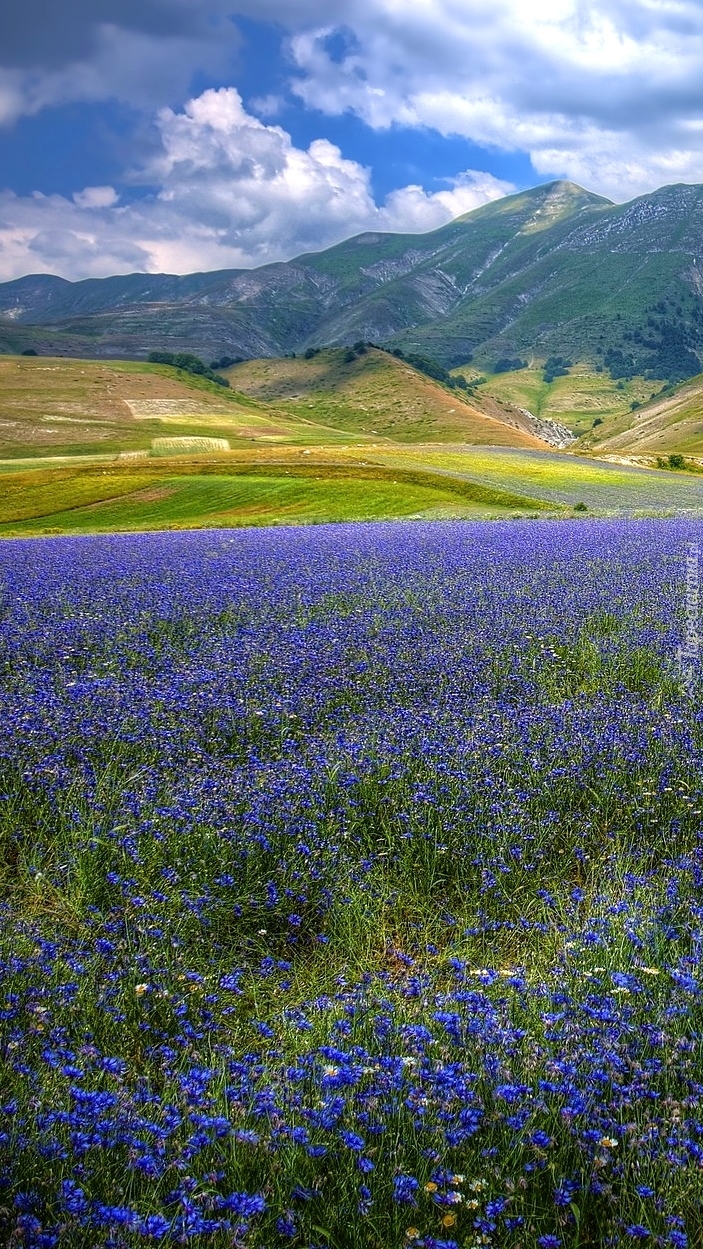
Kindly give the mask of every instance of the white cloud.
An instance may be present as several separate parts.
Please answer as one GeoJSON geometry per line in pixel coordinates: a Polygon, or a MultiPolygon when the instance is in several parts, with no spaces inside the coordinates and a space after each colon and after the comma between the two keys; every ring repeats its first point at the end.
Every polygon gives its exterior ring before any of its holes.
{"type": "MultiPolygon", "coordinates": [[[[183,101],[196,71],[216,81],[234,80],[242,42],[236,26],[237,16],[272,22],[287,31],[293,89],[307,106],[332,115],[350,111],[377,129],[394,123],[428,127],[506,151],[528,152],[538,173],[573,178],[617,199],[652,189],[663,180],[703,180],[703,0],[490,0],[334,0],[225,0],[73,0],[66,6],[51,0],[6,0],[0,54],[0,124],[66,101],[117,99],[152,111],[167,101],[183,101]]],[[[273,118],[281,108],[277,95],[251,102],[261,118],[273,118]]]]}
{"type": "Polygon", "coordinates": [[[119,197],[113,186],[91,186],[73,194],[73,200],[80,208],[108,208],[114,206],[118,201],[119,197]]]}
{"type": "Polygon", "coordinates": [[[339,26],[330,26],[329,11],[319,4],[319,24],[292,31],[289,48],[299,74],[293,88],[307,106],[332,114],[352,111],[376,129],[398,122],[411,126],[426,126],[507,151],[528,151],[539,173],[573,178],[617,199],[654,189],[663,180],[703,180],[703,154],[698,135],[703,116],[703,5],[697,0],[542,0],[539,5],[516,0],[426,0],[409,5],[393,0],[347,0],[337,18],[346,30],[347,53],[331,55],[329,40],[339,26]]]}
{"type": "Polygon", "coordinates": [[[430,193],[415,185],[395,190],[380,207],[373,201],[369,170],[343,156],[338,147],[321,138],[304,150],[294,146],[289,134],[279,126],[268,125],[246,111],[236,89],[209,90],[189,102],[181,113],[164,108],[157,117],[161,146],[149,165],[136,172],[140,180],[158,188],[153,194],[130,203],[120,202],[113,187],[88,187],[76,192],[71,200],[58,196],[19,197],[8,192],[0,195],[0,279],[5,280],[30,272],[49,271],[71,278],[133,271],[182,273],[221,267],[248,267],[322,248],[363,230],[425,231],[439,226],[452,218],[515,189],[485,173],[467,171],[442,190],[430,193]]]}

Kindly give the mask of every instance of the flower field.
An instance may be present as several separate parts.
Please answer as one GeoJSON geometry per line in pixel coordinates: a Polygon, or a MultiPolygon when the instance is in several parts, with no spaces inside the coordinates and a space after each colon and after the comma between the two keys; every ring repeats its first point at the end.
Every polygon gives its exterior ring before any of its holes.
{"type": "Polygon", "coordinates": [[[262,1249],[575,1249],[642,1244],[678,1249],[703,1245],[703,727],[700,691],[683,692],[674,659],[685,630],[686,545],[703,537],[701,521],[582,521],[365,525],[23,540],[0,545],[2,712],[0,719],[0,1242],[14,1247],[84,1249],[184,1244],[262,1249]]]}

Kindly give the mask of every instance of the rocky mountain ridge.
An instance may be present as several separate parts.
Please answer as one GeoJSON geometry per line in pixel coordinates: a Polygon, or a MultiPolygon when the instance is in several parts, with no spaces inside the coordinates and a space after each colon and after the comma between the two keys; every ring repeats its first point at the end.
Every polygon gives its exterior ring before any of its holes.
{"type": "Polygon", "coordinates": [[[252,270],[227,270],[187,275],[135,274],[72,283],[52,275],[33,275],[0,285],[0,350],[143,359],[153,349],[189,350],[206,358],[226,354],[247,358],[284,355],[325,344],[345,344],[360,339],[422,352],[450,368],[474,358],[485,369],[500,355],[527,355],[544,358],[555,352],[621,369],[677,379],[697,372],[703,359],[703,185],[670,186],[620,206],[566,182],[554,182],[490,203],[428,234],[362,234],[326,250],[252,270]]]}

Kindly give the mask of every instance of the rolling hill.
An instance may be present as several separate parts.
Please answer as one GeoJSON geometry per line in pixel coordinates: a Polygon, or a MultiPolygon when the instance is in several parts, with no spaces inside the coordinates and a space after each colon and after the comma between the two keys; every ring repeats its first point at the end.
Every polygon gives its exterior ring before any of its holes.
{"type": "Polygon", "coordinates": [[[673,382],[697,373],[703,361],[703,186],[669,186],[624,205],[615,205],[568,182],[555,182],[495,201],[427,234],[363,234],[324,251],[256,269],[175,276],[141,274],[72,283],[47,275],[33,275],[0,286],[0,350],[15,352],[32,348],[44,354],[142,358],[153,348],[194,351],[206,359],[226,354],[248,358],[298,353],[311,345],[345,344],[361,339],[430,355],[449,368],[464,364],[473,356],[483,371],[502,356],[525,356],[539,363],[554,353],[602,367],[615,379],[640,375],[673,382]]]}
{"type": "Polygon", "coordinates": [[[447,389],[402,360],[372,347],[349,359],[351,352],[325,348],[311,358],[263,359],[240,363],[225,371],[236,390],[292,417],[343,430],[400,443],[451,443],[538,448],[549,444],[534,434],[531,422],[510,403],[501,404],[484,395],[469,397],[464,391],[447,389]]]}
{"type": "Polygon", "coordinates": [[[347,362],[341,349],[328,349],[309,360],[261,360],[230,368],[231,390],[172,367],[142,362],[110,362],[39,357],[0,356],[0,458],[122,454],[139,455],[197,449],[224,440],[232,447],[291,444],[305,446],[380,442],[456,442],[534,448],[547,445],[532,433],[529,421],[508,406],[486,403],[484,412],[461,391],[452,391],[381,350],[369,349],[347,362]]]}
{"type": "Polygon", "coordinates": [[[703,374],[678,387],[667,390],[635,410],[612,416],[581,440],[584,449],[600,455],[606,454],[633,455],[648,457],[666,456],[672,453],[703,457],[703,374]]]}

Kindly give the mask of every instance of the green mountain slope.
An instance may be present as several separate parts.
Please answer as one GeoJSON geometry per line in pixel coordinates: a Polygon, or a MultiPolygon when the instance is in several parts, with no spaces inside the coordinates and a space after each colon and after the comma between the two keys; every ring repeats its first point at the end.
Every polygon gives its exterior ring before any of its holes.
{"type": "Polygon", "coordinates": [[[639,455],[650,458],[675,453],[699,457],[703,456],[703,376],[697,376],[686,383],[656,397],[636,410],[613,415],[579,441],[584,450],[598,454],[639,455]]]}
{"type": "Polygon", "coordinates": [[[0,351],[21,351],[31,347],[43,353],[140,358],[154,348],[193,351],[206,358],[228,355],[249,358],[299,353],[310,345],[347,344],[359,339],[426,353],[451,368],[473,358],[484,372],[501,356],[521,356],[539,364],[554,353],[602,367],[615,379],[636,376],[675,381],[695,374],[703,363],[703,186],[671,186],[623,205],[615,205],[568,182],[554,182],[496,201],[427,234],[363,234],[322,252],[257,269],[187,275],[134,275],[75,283],[39,274],[0,286],[0,351]]]}

